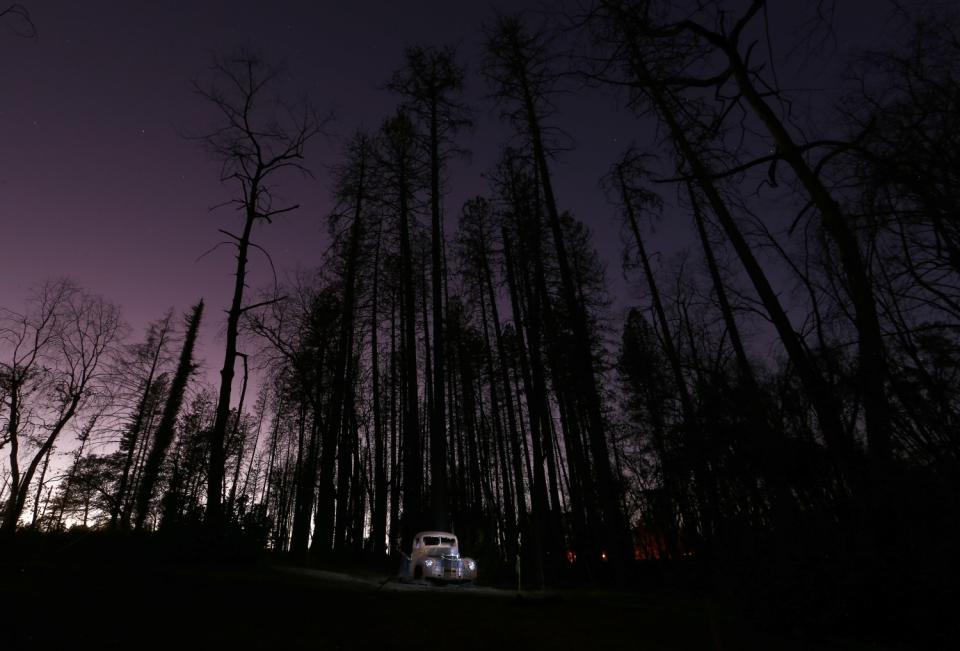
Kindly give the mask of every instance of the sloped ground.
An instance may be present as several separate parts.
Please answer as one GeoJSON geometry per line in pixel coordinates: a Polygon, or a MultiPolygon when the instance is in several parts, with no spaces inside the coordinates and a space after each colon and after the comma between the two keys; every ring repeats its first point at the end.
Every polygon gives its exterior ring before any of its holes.
{"type": "Polygon", "coordinates": [[[0,603],[4,624],[0,649],[60,647],[191,648],[201,644],[210,648],[417,649],[627,649],[648,650],[671,649],[872,649],[876,646],[808,644],[760,634],[720,604],[677,596],[637,593],[524,593],[481,586],[436,586],[420,583],[405,584],[373,572],[349,573],[258,563],[216,565],[197,563],[136,563],[98,559],[92,562],[16,562],[8,556],[0,561],[0,603]]]}

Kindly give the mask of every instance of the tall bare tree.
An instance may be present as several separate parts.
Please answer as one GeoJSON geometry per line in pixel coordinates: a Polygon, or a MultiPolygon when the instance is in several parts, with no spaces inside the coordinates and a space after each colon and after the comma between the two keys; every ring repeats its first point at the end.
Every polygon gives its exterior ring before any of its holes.
{"type": "Polygon", "coordinates": [[[259,224],[270,224],[275,217],[297,210],[298,204],[275,205],[273,191],[278,175],[292,171],[310,175],[303,161],[307,144],[320,133],[327,120],[305,100],[294,106],[275,99],[270,95],[280,83],[280,70],[267,64],[255,54],[242,50],[233,55],[217,58],[211,67],[212,79],[205,84],[198,81],[194,83],[195,92],[216,109],[217,119],[213,128],[196,138],[221,164],[221,182],[231,184],[237,191],[237,196],[222,205],[233,207],[242,214],[240,234],[224,229],[220,230],[237,249],[234,289],[227,315],[224,357],[214,425],[210,435],[211,440],[207,495],[207,521],[215,529],[223,524],[222,506],[226,440],[237,351],[238,328],[242,314],[264,304],[243,305],[250,248],[261,248],[252,241],[253,228],[259,224]]]}
{"type": "Polygon", "coordinates": [[[402,440],[403,514],[401,520],[401,535],[405,545],[410,543],[415,529],[422,516],[421,509],[423,462],[420,452],[419,386],[417,361],[416,284],[413,267],[417,201],[425,176],[424,163],[418,143],[417,131],[407,112],[402,109],[384,123],[380,134],[377,165],[380,175],[384,208],[394,215],[399,241],[399,324],[400,328],[399,363],[399,375],[402,440]]]}
{"type": "Polygon", "coordinates": [[[431,496],[434,526],[444,530],[448,527],[449,511],[447,492],[447,434],[445,422],[445,367],[444,318],[445,265],[443,259],[444,241],[441,202],[441,184],[445,164],[451,153],[456,151],[454,139],[458,131],[470,125],[470,112],[461,98],[464,86],[464,70],[457,62],[454,48],[412,47],[405,52],[405,66],[395,73],[389,87],[404,98],[404,105],[421,124],[426,152],[429,160],[431,233],[432,329],[432,398],[430,406],[430,458],[431,496]]]}
{"type": "Polygon", "coordinates": [[[573,330],[575,348],[572,354],[578,395],[585,413],[589,445],[598,497],[603,513],[603,544],[617,568],[622,567],[628,557],[627,525],[616,494],[618,481],[611,466],[607,434],[585,307],[578,294],[569,249],[561,222],[548,159],[552,153],[548,140],[549,128],[546,123],[553,110],[552,96],[557,92],[560,77],[553,68],[555,61],[550,38],[545,32],[531,29],[517,16],[502,16],[488,33],[484,73],[490,81],[506,117],[527,140],[550,234],[561,281],[561,296],[573,330]]]}

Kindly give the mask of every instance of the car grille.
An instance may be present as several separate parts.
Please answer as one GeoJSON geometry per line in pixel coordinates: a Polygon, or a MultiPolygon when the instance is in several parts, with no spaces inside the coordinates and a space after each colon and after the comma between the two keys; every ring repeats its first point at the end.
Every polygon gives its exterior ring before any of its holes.
{"type": "Polygon", "coordinates": [[[442,559],[442,564],[443,574],[445,578],[462,578],[463,574],[463,561],[458,558],[445,558],[442,559]]]}

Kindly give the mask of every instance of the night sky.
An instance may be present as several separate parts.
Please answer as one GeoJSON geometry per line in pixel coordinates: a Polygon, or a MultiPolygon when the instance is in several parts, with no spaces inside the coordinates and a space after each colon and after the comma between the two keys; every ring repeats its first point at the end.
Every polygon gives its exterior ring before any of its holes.
{"type": "MultiPolygon", "coordinates": [[[[313,141],[306,160],[316,179],[287,177],[280,194],[303,208],[256,233],[255,240],[270,251],[281,275],[316,264],[327,244],[324,218],[330,207],[328,167],[338,161],[343,138],[360,125],[374,131],[396,105],[396,98],[381,87],[400,64],[405,45],[457,44],[469,71],[468,96],[476,111],[476,129],[461,141],[474,155],[451,165],[445,207],[448,236],[452,236],[462,201],[488,189],[483,175],[510,134],[485,96],[488,88],[478,74],[482,23],[492,20],[496,4],[445,2],[219,2],[27,2],[39,35],[33,42],[0,30],[0,250],[0,306],[19,310],[29,289],[46,278],[65,276],[121,305],[135,341],[142,338],[144,325],[171,307],[181,314],[201,296],[217,311],[227,305],[232,285],[233,249],[226,247],[197,260],[221,239],[216,230],[236,223],[228,209],[210,213],[208,208],[231,197],[231,188],[218,184],[218,167],[199,146],[179,134],[201,131],[212,123],[212,112],[190,89],[190,79],[202,77],[214,52],[225,53],[245,44],[286,66],[289,90],[307,92],[318,107],[336,112],[328,138],[313,141]]],[[[613,160],[633,141],[643,146],[657,137],[609,95],[576,88],[559,100],[558,124],[573,136],[575,148],[553,166],[559,203],[593,228],[597,248],[607,262],[615,318],[637,297],[620,271],[621,240],[618,223],[597,182],[613,160]]],[[[801,109],[812,100],[825,107],[841,82],[847,56],[856,48],[874,46],[889,23],[884,2],[840,2],[834,17],[836,38],[808,53],[804,43],[784,67],[800,68],[790,85],[801,109]],[[828,92],[804,93],[804,84],[828,92]]],[[[771,15],[771,30],[785,55],[797,44],[799,20],[811,10],[807,7],[771,15]]],[[[206,322],[200,352],[210,377],[221,361],[217,336],[224,322],[223,312],[206,322]]],[[[667,253],[682,246],[689,225],[664,220],[653,239],[655,249],[667,253]]],[[[271,280],[266,261],[254,254],[249,285],[255,290],[271,280]]],[[[541,3],[501,3],[509,10],[540,7],[541,3]]]]}

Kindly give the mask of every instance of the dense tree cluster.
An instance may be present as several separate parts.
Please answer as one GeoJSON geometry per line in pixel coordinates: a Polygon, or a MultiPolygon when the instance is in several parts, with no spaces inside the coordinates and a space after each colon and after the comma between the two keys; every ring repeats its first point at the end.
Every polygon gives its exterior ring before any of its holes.
{"type": "Polygon", "coordinates": [[[193,341],[203,304],[194,307],[181,334],[171,313],[152,325],[141,344],[121,345],[117,309],[65,282],[46,284],[23,313],[0,314],[0,447],[10,448],[3,470],[3,528],[86,526],[159,529],[195,523],[245,530],[268,548],[307,558],[395,555],[419,528],[453,528],[490,577],[511,578],[515,565],[536,585],[633,578],[642,560],[691,565],[705,582],[767,590],[773,598],[853,608],[821,586],[919,585],[903,559],[951,574],[958,500],[960,324],[959,31],[948,16],[916,15],[906,43],[860,58],[856,81],[818,134],[798,125],[764,25],[767,3],[595,0],[540,28],[520,16],[498,16],[485,29],[480,81],[469,78],[455,49],[411,46],[388,84],[398,104],[377,130],[350,136],[333,176],[335,207],[328,220],[331,244],[315,272],[304,272],[252,299],[245,297],[247,256],[258,229],[294,207],[273,205],[273,176],[302,169],[303,151],[325,123],[307,106],[274,114],[265,97],[277,75],[249,53],[217,62],[215,82],[198,90],[223,118],[202,140],[223,163],[223,181],[236,184],[242,231],[225,233],[237,250],[236,289],[229,309],[221,390],[190,387],[193,341]],[[604,272],[585,222],[566,211],[552,181],[562,89],[573,82],[587,92],[616,94],[637,117],[636,144],[605,170],[594,170],[623,226],[625,270],[643,295],[614,332],[604,272]],[[447,171],[473,118],[463,95],[467,83],[483,83],[514,135],[487,176],[490,188],[445,219],[447,171]],[[663,217],[687,224],[688,242],[679,257],[659,259],[652,224],[663,217]],[[68,430],[77,437],[67,468],[51,475],[51,457],[68,430]],[[265,378],[252,408],[245,404],[249,355],[265,378]],[[120,446],[104,453],[87,442],[113,439],[120,446]],[[244,369],[238,405],[234,396],[238,360],[244,369]]]}

